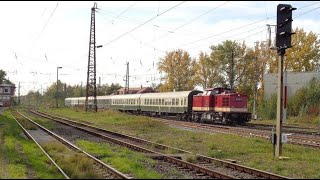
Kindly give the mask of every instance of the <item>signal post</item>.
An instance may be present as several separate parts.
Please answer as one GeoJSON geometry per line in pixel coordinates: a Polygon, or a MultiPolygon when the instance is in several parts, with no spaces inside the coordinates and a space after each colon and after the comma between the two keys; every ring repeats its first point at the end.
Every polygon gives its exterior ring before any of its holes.
{"type": "Polygon", "coordinates": [[[283,91],[284,93],[283,84],[283,67],[285,51],[288,48],[292,47],[291,44],[291,40],[292,30],[292,11],[296,9],[291,6],[292,5],[286,4],[279,4],[277,7],[277,21],[276,40],[276,44],[278,52],[280,56],[279,60],[278,61],[278,84],[277,107],[277,112],[276,135],[276,139],[275,143],[276,143],[274,155],[277,158],[281,157],[282,153],[282,132],[283,112],[284,108],[283,97],[283,91]]]}

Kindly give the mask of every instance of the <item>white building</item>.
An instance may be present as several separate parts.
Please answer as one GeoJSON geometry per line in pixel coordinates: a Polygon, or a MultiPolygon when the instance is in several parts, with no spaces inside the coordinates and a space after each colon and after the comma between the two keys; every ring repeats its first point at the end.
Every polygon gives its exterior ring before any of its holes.
{"type": "MultiPolygon", "coordinates": [[[[320,78],[320,72],[287,72],[287,93],[288,97],[294,95],[297,90],[308,85],[308,84],[313,77],[316,78],[320,78]]],[[[269,74],[265,74],[264,77],[264,98],[266,99],[270,98],[272,94],[277,94],[278,82],[278,74],[276,73],[271,73],[269,74]]],[[[284,76],[284,86],[285,84],[285,74],[284,76]]]]}

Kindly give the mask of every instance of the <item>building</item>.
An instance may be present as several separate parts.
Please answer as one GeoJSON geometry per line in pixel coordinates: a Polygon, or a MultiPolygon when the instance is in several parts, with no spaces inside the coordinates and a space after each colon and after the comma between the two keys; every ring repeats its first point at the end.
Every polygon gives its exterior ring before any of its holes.
{"type": "MultiPolygon", "coordinates": [[[[303,87],[307,86],[311,79],[314,78],[320,78],[320,72],[287,72],[287,97],[289,97],[295,94],[295,92],[303,87]]],[[[277,94],[278,80],[278,74],[276,73],[271,73],[269,74],[265,74],[264,77],[264,98],[266,99],[270,98],[272,94],[277,94]]],[[[284,76],[284,86],[285,84],[285,74],[284,76]]]]}
{"type": "MultiPolygon", "coordinates": [[[[156,92],[152,89],[154,88],[148,87],[144,87],[146,88],[141,87],[139,88],[129,88],[129,92],[126,94],[136,94],[147,93],[151,93],[156,92]]],[[[125,88],[120,88],[120,89],[116,91],[115,95],[121,95],[125,94],[125,88]]]]}
{"type": "Polygon", "coordinates": [[[6,107],[11,106],[11,100],[15,93],[15,88],[16,88],[14,84],[0,84],[0,106],[2,106],[6,107]]]}

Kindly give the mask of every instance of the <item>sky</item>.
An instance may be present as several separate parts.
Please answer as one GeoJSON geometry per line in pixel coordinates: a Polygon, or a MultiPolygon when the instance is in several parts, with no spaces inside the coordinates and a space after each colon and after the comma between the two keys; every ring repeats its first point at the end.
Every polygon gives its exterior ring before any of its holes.
{"type": "MultiPolygon", "coordinates": [[[[180,49],[187,51],[192,58],[197,58],[200,52],[210,52],[210,46],[218,44],[226,40],[233,40],[239,42],[243,42],[252,47],[256,41],[265,41],[269,38],[266,24],[275,25],[277,4],[289,4],[298,9],[293,12],[292,28],[303,28],[307,32],[311,31],[320,35],[320,1],[97,1],[97,8],[95,22],[96,45],[104,45],[96,50],[96,63],[97,67],[96,74],[97,83],[106,84],[117,83],[125,87],[126,62],[129,62],[130,87],[145,87],[161,83],[163,75],[157,69],[157,64],[168,52],[180,49]]],[[[0,69],[7,71],[7,78],[18,86],[19,81],[21,86],[20,95],[26,95],[30,90],[44,92],[46,88],[57,81],[57,67],[62,67],[58,72],[58,77],[62,82],[72,85],[86,84],[87,74],[91,13],[94,1],[1,1],[0,6],[1,27],[0,32],[0,44],[1,52],[0,69]]],[[[272,27],[272,38],[274,38],[274,27],[272,27]]]]}

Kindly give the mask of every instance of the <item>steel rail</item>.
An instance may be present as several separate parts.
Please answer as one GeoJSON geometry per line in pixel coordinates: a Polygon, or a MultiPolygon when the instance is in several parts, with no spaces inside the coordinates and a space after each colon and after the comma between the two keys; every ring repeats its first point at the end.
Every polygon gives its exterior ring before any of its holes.
{"type": "MultiPolygon", "coordinates": [[[[66,125],[71,126],[77,129],[85,131],[89,133],[103,138],[112,142],[141,152],[157,155],[153,157],[156,159],[161,159],[166,161],[180,166],[181,167],[189,169],[196,172],[202,173],[211,177],[222,179],[237,179],[236,177],[223,174],[207,168],[201,166],[196,164],[191,163],[178,159],[174,157],[170,157],[170,156],[141,147],[138,146],[130,143],[113,138],[99,133],[88,130],[88,129],[64,122],[49,117],[49,119],[62,123],[66,125]]],[[[41,117],[45,117],[47,116],[43,116],[41,117]]]]}
{"type": "MultiPolygon", "coordinates": [[[[288,179],[290,178],[278,175],[268,172],[248,167],[241,165],[236,164],[226,161],[218,159],[205,156],[204,155],[196,154],[197,158],[205,161],[210,163],[214,162],[218,162],[222,164],[227,167],[240,171],[240,172],[244,172],[256,175],[256,176],[263,177],[269,179],[288,179]]],[[[153,143],[153,142],[138,138],[136,138],[131,136],[125,135],[111,131],[96,127],[86,124],[78,122],[68,119],[61,117],[60,117],[37,111],[38,110],[32,110],[33,113],[46,118],[51,118],[49,119],[55,118],[81,125],[89,127],[103,132],[110,133],[114,135],[118,135],[122,137],[127,137],[131,140],[135,140],[138,142],[143,142],[156,146],[163,148],[176,150],[176,151],[188,154],[192,154],[191,152],[180,149],[175,148],[157,143],[153,143]]]]}
{"type": "Polygon", "coordinates": [[[56,139],[62,143],[75,150],[85,154],[86,155],[95,161],[107,168],[109,171],[111,173],[118,178],[125,179],[131,179],[131,178],[127,176],[110,166],[106,164],[100,160],[88,153],[84,151],[80,148],[74,145],[70,142],[61,137],[54,133],[37,123],[32,120],[26,116],[22,114],[18,111],[17,111],[20,115],[27,119],[38,127],[54,137],[56,139]]]}
{"type": "Polygon", "coordinates": [[[41,146],[32,136],[20,123],[12,114],[10,111],[10,114],[17,123],[22,129],[25,135],[35,143],[43,152],[49,159],[58,169],[63,175],[66,179],[70,179],[70,178],[59,166],[51,157],[50,155],[46,153],[46,152],[41,146]]]}

